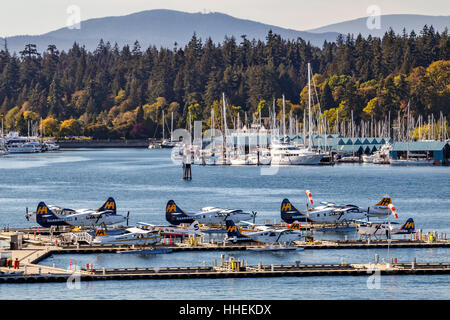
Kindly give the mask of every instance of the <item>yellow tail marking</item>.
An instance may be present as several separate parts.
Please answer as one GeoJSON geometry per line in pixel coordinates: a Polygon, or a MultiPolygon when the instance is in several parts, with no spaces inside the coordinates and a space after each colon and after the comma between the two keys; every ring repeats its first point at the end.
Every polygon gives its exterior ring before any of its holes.
{"type": "Polygon", "coordinates": [[[166,213],[175,212],[176,210],[176,205],[174,204],[170,205],[167,205],[166,209],[166,213]]]}
{"type": "Polygon", "coordinates": [[[382,198],[382,200],[375,205],[382,206],[387,206],[392,203],[391,198],[382,198]]]}
{"type": "Polygon", "coordinates": [[[292,209],[291,204],[289,203],[283,203],[281,210],[282,212],[285,211],[291,211],[292,209]]]}
{"type": "Polygon", "coordinates": [[[414,228],[414,222],[409,222],[405,224],[404,228],[406,229],[410,228],[414,228]]]}
{"type": "Polygon", "coordinates": [[[115,209],[115,203],[113,202],[108,202],[104,205],[104,209],[115,209]]]}
{"type": "Polygon", "coordinates": [[[46,214],[48,213],[47,208],[46,206],[42,206],[40,207],[39,207],[36,214],[46,214]]]}

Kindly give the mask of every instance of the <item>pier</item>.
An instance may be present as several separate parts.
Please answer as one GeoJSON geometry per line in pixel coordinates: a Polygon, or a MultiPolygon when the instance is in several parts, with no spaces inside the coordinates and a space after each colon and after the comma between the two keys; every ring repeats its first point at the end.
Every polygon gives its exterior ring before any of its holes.
{"type": "MultiPolygon", "coordinates": [[[[222,241],[218,242],[186,242],[166,244],[162,243],[152,246],[107,245],[99,246],[85,244],[65,245],[57,241],[54,233],[46,229],[36,235],[35,229],[21,229],[24,233],[18,238],[18,230],[7,230],[0,233],[0,239],[12,241],[10,250],[2,250],[2,256],[7,255],[10,260],[20,263],[18,268],[5,267],[3,263],[0,269],[0,282],[14,283],[29,282],[61,282],[68,281],[76,273],[81,281],[109,280],[164,279],[224,278],[314,276],[368,275],[374,264],[323,264],[306,265],[297,263],[293,265],[263,265],[249,266],[243,261],[222,261],[219,265],[214,260],[211,266],[184,267],[94,269],[92,265],[84,269],[80,266],[67,269],[46,266],[37,264],[52,255],[61,254],[69,255],[74,254],[131,253],[135,250],[137,255],[143,250],[161,249],[157,252],[215,251],[220,252],[245,251],[251,249],[273,249],[278,247],[263,246],[256,244],[233,244],[222,241]],[[13,243],[13,239],[21,239],[21,244],[13,243]]],[[[450,241],[445,238],[438,238],[432,241],[413,239],[377,240],[349,240],[296,242],[290,246],[307,250],[334,249],[424,248],[450,247],[450,241]]],[[[375,265],[382,275],[436,274],[450,274],[450,263],[446,262],[432,263],[384,263],[375,265]]]]}
{"type": "MultiPolygon", "coordinates": [[[[153,268],[127,268],[82,270],[77,273],[80,281],[134,280],[143,279],[189,279],[212,278],[250,278],[273,277],[294,277],[317,276],[368,276],[376,270],[382,275],[414,275],[437,274],[450,274],[450,263],[415,263],[383,264],[316,264],[306,265],[302,264],[286,265],[257,265],[249,266],[243,265],[241,261],[232,261],[219,266],[175,267],[153,268]]],[[[48,274],[27,274],[0,276],[0,283],[7,283],[66,282],[75,274],[62,269],[48,268],[48,274]]]]}

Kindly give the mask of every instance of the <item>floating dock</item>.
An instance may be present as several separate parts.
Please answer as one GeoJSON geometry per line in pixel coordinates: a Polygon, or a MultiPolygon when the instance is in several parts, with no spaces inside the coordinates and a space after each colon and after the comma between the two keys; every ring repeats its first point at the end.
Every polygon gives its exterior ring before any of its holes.
{"type": "MultiPolygon", "coordinates": [[[[125,246],[109,245],[105,246],[77,245],[62,246],[52,235],[27,233],[21,238],[23,242],[17,250],[2,250],[14,261],[19,262],[20,266],[16,269],[4,267],[0,267],[0,282],[57,282],[66,281],[73,276],[73,270],[45,266],[37,264],[52,255],[59,254],[69,254],[133,253],[137,254],[149,252],[163,254],[171,252],[194,251],[235,251],[276,249],[276,247],[263,246],[254,244],[233,244],[222,242],[207,242],[160,244],[153,246],[125,246]]],[[[186,267],[170,268],[134,268],[81,270],[78,274],[81,280],[91,281],[96,280],[158,279],[179,278],[216,278],[239,277],[264,277],[297,276],[367,275],[370,265],[343,264],[339,265],[293,265],[249,266],[241,264],[231,267],[222,261],[221,266],[186,267]]],[[[365,241],[357,240],[331,241],[297,242],[289,247],[303,250],[330,249],[368,249],[393,248],[427,248],[450,247],[450,240],[444,238],[431,241],[396,239],[389,242],[385,240],[365,241]]],[[[441,263],[420,263],[379,265],[381,274],[450,274],[450,267],[448,262],[441,263]]],[[[2,239],[11,239],[18,233],[14,231],[2,231],[0,235],[2,239]]]]}
{"type": "Polygon", "coordinates": [[[237,265],[229,266],[177,267],[155,268],[128,268],[106,269],[95,269],[91,271],[83,270],[76,273],[62,272],[56,269],[46,274],[30,274],[4,275],[0,276],[0,283],[9,283],[64,282],[70,281],[76,277],[81,281],[133,280],[144,279],[188,279],[211,278],[250,278],[273,277],[294,277],[317,276],[367,276],[373,274],[376,269],[382,275],[413,275],[436,274],[450,274],[450,263],[402,263],[393,265],[379,264],[342,264],[304,265],[300,264],[290,265],[273,265],[241,266],[237,265]]]}

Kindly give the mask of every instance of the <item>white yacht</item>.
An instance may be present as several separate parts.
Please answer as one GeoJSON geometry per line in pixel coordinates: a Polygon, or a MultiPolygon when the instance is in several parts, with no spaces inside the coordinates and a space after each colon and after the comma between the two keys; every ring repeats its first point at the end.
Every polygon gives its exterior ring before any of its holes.
{"type": "Polygon", "coordinates": [[[10,131],[6,137],[6,148],[9,153],[34,153],[42,151],[42,146],[39,142],[37,137],[20,137],[17,131],[10,131]]]}
{"type": "Polygon", "coordinates": [[[271,165],[317,165],[321,160],[325,154],[323,154],[308,150],[307,148],[300,148],[292,145],[288,143],[273,143],[271,146],[271,165]]]}

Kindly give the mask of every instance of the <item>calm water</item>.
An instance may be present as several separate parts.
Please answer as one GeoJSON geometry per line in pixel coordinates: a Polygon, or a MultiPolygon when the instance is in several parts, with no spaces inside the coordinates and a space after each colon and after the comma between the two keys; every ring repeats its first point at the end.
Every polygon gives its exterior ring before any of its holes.
{"type": "MultiPolygon", "coordinates": [[[[131,212],[130,225],[141,221],[157,224],[165,224],[164,209],[169,198],[175,200],[179,206],[189,211],[195,211],[205,206],[223,206],[258,211],[257,222],[280,220],[279,210],[282,198],[288,197],[299,209],[304,207],[304,189],[311,190],[315,202],[332,201],[357,204],[361,206],[373,205],[385,195],[391,196],[399,214],[399,223],[413,216],[417,228],[450,234],[450,167],[396,167],[369,165],[338,165],[331,167],[281,167],[275,175],[262,175],[259,167],[192,167],[193,181],[183,181],[181,167],[171,163],[169,150],[122,149],[80,150],[32,155],[10,155],[0,158],[0,226],[20,227],[34,225],[24,219],[25,207],[34,211],[39,201],[74,208],[98,208],[110,195],[115,198],[120,213],[131,212]]],[[[113,298],[136,299],[356,299],[450,299],[450,276],[393,276],[382,277],[380,290],[369,290],[366,285],[367,277],[336,277],[193,280],[122,281],[82,283],[81,290],[68,290],[65,284],[40,284],[0,285],[0,298],[31,298],[106,299],[113,298]]],[[[177,253],[152,256],[102,254],[96,255],[52,256],[41,264],[67,267],[70,259],[82,265],[88,262],[97,267],[149,267],[211,264],[214,259],[220,260],[221,252],[177,253]]],[[[266,263],[288,264],[297,261],[304,263],[338,263],[343,259],[347,262],[372,262],[375,252],[387,259],[387,250],[308,250],[300,252],[266,253],[232,252],[233,257],[247,260],[249,264],[266,263]]],[[[414,256],[419,261],[450,261],[450,249],[390,249],[390,257],[396,256],[400,262],[410,262],[414,256]]],[[[316,234],[317,238],[343,238],[344,234],[316,234]]],[[[351,239],[356,234],[347,234],[351,239]]]]}

